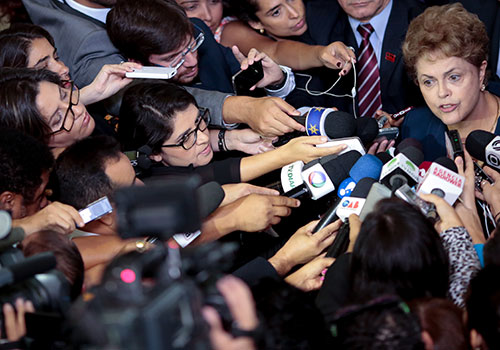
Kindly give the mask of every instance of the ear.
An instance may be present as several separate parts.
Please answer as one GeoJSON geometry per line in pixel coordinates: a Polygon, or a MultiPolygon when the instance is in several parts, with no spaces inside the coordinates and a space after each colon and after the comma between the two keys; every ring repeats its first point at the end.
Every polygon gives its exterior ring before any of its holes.
{"type": "Polygon", "coordinates": [[[5,191],[0,194],[0,208],[3,210],[12,210],[12,207],[13,209],[15,203],[16,197],[14,193],[9,191],[5,191]]]}
{"type": "Polygon", "coordinates": [[[473,349],[483,349],[484,340],[483,339],[481,335],[474,329],[473,328],[470,332],[470,342],[473,349]]]}
{"type": "Polygon", "coordinates": [[[261,22],[257,21],[258,22],[254,21],[249,21],[248,24],[254,29],[258,31],[263,30],[264,28],[264,27],[261,22]]]}
{"type": "Polygon", "coordinates": [[[149,63],[161,66],[165,66],[164,60],[161,57],[161,55],[155,54],[151,54],[148,58],[149,63]]]}
{"type": "Polygon", "coordinates": [[[97,221],[100,221],[103,225],[108,226],[113,226],[115,222],[115,215],[113,215],[114,211],[112,212],[107,214],[98,219],[97,221]]]}
{"type": "Polygon", "coordinates": [[[485,59],[483,62],[482,60],[481,66],[479,68],[479,73],[480,83],[481,85],[484,84],[486,74],[487,62],[485,59]]]}
{"type": "Polygon", "coordinates": [[[432,339],[430,335],[427,331],[423,330],[421,333],[421,337],[423,342],[425,346],[425,350],[433,350],[434,348],[433,340],[432,339]]]}
{"type": "Polygon", "coordinates": [[[163,158],[162,158],[161,154],[153,154],[149,155],[149,158],[155,162],[162,162],[163,158]]]}

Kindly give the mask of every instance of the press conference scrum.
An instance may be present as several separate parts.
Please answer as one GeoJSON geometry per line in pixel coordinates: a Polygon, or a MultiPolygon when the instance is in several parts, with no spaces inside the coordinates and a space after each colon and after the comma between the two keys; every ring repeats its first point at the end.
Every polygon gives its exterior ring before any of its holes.
{"type": "Polygon", "coordinates": [[[0,332],[0,349],[192,349],[196,350],[317,349],[500,349],[500,235],[495,234],[500,220],[500,1],[490,0],[9,0],[0,4],[0,332]]]}

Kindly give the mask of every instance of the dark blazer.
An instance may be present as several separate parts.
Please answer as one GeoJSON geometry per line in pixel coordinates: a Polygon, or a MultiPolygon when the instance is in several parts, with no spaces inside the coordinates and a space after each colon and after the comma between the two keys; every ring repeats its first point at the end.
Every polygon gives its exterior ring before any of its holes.
{"type": "MultiPolygon", "coordinates": [[[[401,46],[410,22],[414,18],[424,10],[425,6],[419,0],[393,0],[392,7],[384,38],[382,47],[380,67],[381,89],[383,110],[390,113],[394,113],[410,105],[417,106],[425,104],[417,87],[407,76],[402,55],[401,46]]],[[[357,56],[359,49],[354,34],[349,23],[347,14],[340,7],[337,1],[311,0],[307,3],[307,11],[313,11],[316,19],[308,21],[308,31],[301,41],[314,40],[316,44],[325,45],[335,41],[341,41],[355,49],[357,56]]],[[[341,80],[341,86],[340,90],[344,93],[350,93],[353,85],[353,70],[349,75],[341,80]]],[[[352,110],[352,103],[344,98],[342,103],[352,110]]]]}
{"type": "Polygon", "coordinates": [[[500,32],[500,3],[496,0],[462,0],[460,1],[468,11],[477,14],[478,16],[484,23],[490,40],[490,48],[488,64],[488,69],[491,73],[489,80],[493,82],[500,82],[500,77],[496,76],[496,71],[499,57],[498,56],[499,52],[500,32]]]}

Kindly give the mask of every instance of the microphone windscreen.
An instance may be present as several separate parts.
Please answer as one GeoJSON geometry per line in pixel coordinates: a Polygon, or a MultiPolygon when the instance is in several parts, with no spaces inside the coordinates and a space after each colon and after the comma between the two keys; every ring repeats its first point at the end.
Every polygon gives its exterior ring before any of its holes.
{"type": "Polygon", "coordinates": [[[421,142],[416,139],[412,138],[406,138],[400,142],[396,148],[396,150],[395,155],[396,155],[400,152],[406,148],[410,147],[414,147],[423,152],[423,150],[421,142]]]}
{"type": "Polygon", "coordinates": [[[356,129],[355,135],[359,137],[362,142],[365,146],[373,142],[379,133],[379,129],[377,121],[374,118],[363,117],[355,119],[356,129]]]}
{"type": "Polygon", "coordinates": [[[37,274],[46,272],[56,267],[56,258],[52,252],[43,252],[29,257],[22,261],[18,263],[6,267],[11,270],[14,279],[14,283],[24,280],[33,276],[37,274]]]}
{"type": "Polygon", "coordinates": [[[331,139],[341,138],[346,137],[350,137],[355,135],[356,129],[356,125],[355,121],[354,116],[348,113],[340,111],[334,111],[326,115],[324,122],[324,129],[327,136],[331,139]]]}
{"type": "Polygon", "coordinates": [[[365,177],[365,178],[360,179],[350,196],[352,197],[361,198],[366,198],[372,186],[375,182],[378,182],[374,179],[369,177],[365,177]]]}
{"type": "Polygon", "coordinates": [[[466,148],[472,157],[482,161],[486,161],[485,156],[485,149],[487,145],[491,142],[496,135],[486,131],[482,130],[475,130],[468,135],[466,139],[466,148]]]}
{"type": "Polygon", "coordinates": [[[405,148],[399,152],[403,154],[417,166],[419,166],[424,160],[424,156],[422,152],[417,148],[413,146],[410,146],[405,148]]]}
{"type": "Polygon", "coordinates": [[[334,183],[335,187],[338,187],[343,180],[349,176],[349,172],[352,167],[361,156],[360,152],[353,150],[351,150],[335,158],[329,158],[328,161],[323,161],[323,157],[320,161],[321,166],[322,165],[331,181],[334,183]]]}
{"type": "Polygon", "coordinates": [[[434,162],[435,163],[439,164],[452,171],[456,173],[458,173],[458,169],[454,161],[447,157],[445,157],[443,156],[436,159],[434,162]]]}
{"type": "Polygon", "coordinates": [[[214,181],[212,181],[202,185],[196,189],[196,193],[198,201],[199,214],[202,219],[210,215],[214,211],[218,208],[225,196],[224,190],[222,189],[221,185],[214,181]]]}
{"type": "Polygon", "coordinates": [[[383,165],[382,161],[373,155],[367,154],[360,157],[350,170],[349,173],[350,177],[357,183],[360,180],[365,177],[371,177],[369,178],[379,179],[383,165]]]}
{"type": "Polygon", "coordinates": [[[393,158],[389,153],[385,152],[380,152],[375,155],[378,159],[380,159],[383,164],[385,164],[391,160],[393,158]]]}
{"type": "Polygon", "coordinates": [[[22,241],[25,237],[25,232],[23,228],[19,227],[13,227],[7,236],[0,240],[0,251],[2,251],[11,246],[22,241]]]}

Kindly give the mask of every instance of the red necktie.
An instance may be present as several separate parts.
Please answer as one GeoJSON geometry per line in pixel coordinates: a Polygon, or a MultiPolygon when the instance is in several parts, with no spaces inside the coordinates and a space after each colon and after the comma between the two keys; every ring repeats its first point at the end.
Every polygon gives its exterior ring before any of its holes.
{"type": "Polygon", "coordinates": [[[376,111],[382,108],[380,89],[380,78],[377,59],[373,48],[369,40],[370,35],[375,31],[369,23],[365,24],[360,24],[357,29],[363,38],[360,47],[360,54],[358,58],[358,75],[357,79],[358,91],[358,103],[360,116],[374,117],[376,111]]]}

